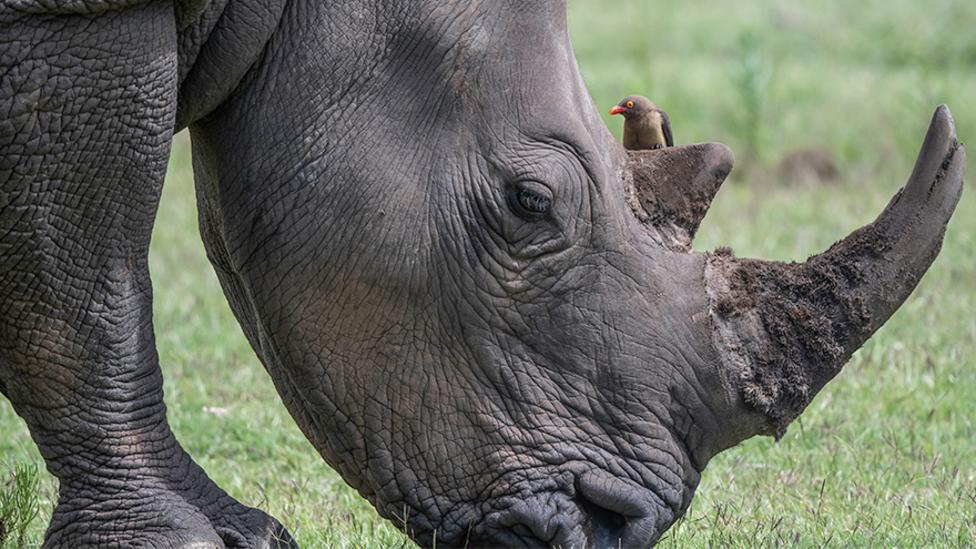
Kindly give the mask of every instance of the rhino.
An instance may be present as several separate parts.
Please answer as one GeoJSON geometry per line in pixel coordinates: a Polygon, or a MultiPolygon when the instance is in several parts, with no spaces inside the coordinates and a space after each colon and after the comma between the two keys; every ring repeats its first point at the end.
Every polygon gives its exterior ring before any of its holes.
{"type": "Polygon", "coordinates": [[[263,547],[297,545],[281,522],[228,496],[185,452],[167,424],[153,325],[148,246],[174,131],[190,128],[201,236],[230,305],[291,415],[326,462],[377,509],[422,546],[642,547],[652,545],[687,509],[707,463],[718,453],[758,434],[779,437],[843,365],[907,298],[938,253],[948,221],[960,196],[965,158],[947,107],[936,110],[912,175],[876,220],[801,264],[737,258],[728,250],[692,251],[692,238],[734,159],[728,147],[712,143],[627,153],[611,136],[587,92],[572,51],[561,1],[66,0],[7,0],[0,11],[0,390],[26,423],[60,489],[44,546],[263,547]]]}

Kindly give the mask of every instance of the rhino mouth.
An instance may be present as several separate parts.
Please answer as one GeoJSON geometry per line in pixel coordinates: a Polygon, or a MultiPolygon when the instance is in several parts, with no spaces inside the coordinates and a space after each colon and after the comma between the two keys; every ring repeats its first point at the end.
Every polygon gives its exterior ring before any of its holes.
{"type": "Polygon", "coordinates": [[[482,524],[474,529],[465,544],[469,547],[548,547],[564,549],[601,549],[651,546],[657,539],[661,520],[673,516],[673,509],[662,514],[663,499],[652,490],[633,484],[605,471],[589,470],[580,474],[565,472],[551,478],[558,487],[554,490],[531,495],[502,498],[496,502],[507,507],[503,510],[490,514],[482,524]]]}

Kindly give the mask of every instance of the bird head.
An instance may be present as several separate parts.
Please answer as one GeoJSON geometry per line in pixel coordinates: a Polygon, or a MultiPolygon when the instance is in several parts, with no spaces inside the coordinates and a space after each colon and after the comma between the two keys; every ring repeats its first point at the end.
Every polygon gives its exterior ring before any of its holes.
{"type": "Polygon", "coordinates": [[[633,95],[624,98],[608,112],[612,115],[622,114],[626,118],[628,118],[652,111],[657,108],[655,104],[645,97],[637,95],[633,95]]]}

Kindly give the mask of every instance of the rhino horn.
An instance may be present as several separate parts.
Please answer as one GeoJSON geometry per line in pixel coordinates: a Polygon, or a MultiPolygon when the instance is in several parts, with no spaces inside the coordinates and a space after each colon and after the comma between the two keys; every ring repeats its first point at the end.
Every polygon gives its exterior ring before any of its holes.
{"type": "Polygon", "coordinates": [[[965,152],[957,140],[951,115],[945,106],[939,106],[934,115],[910,179],[873,223],[861,228],[803,264],[733,258],[729,253],[709,254],[705,274],[714,343],[722,358],[724,383],[741,395],[746,404],[763,413],[769,424],[758,427],[760,433],[782,436],[788,424],[805,408],[820,389],[839,372],[851,355],[881,326],[908,297],[940,250],[946,226],[961,195],[965,152]]]}
{"type": "Polygon", "coordinates": [[[733,154],[729,148],[719,143],[706,143],[643,151],[627,151],[628,159],[625,175],[628,202],[636,215],[663,246],[678,251],[690,250],[693,238],[714,197],[733,167],[733,154]]]}

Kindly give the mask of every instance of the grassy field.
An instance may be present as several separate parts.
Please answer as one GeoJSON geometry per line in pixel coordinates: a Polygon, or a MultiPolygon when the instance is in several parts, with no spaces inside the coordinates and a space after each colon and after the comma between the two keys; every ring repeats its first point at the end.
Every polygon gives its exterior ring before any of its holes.
{"type": "MultiPolygon", "coordinates": [[[[741,161],[706,219],[695,247],[703,250],[727,243],[740,255],[799,261],[874,218],[907,177],[934,106],[944,102],[952,108],[961,140],[976,139],[976,6],[971,0],[930,2],[821,0],[806,7],[784,7],[773,1],[671,3],[667,2],[570,0],[570,23],[581,68],[601,112],[629,93],[645,93],[670,112],[678,142],[723,141],[735,150],[741,161]],[[786,185],[774,167],[787,153],[807,146],[822,148],[836,160],[842,179],[830,185],[786,185]]],[[[665,537],[664,546],[976,546],[976,207],[976,192],[969,186],[948,231],[943,252],[912,297],[809,408],[781,442],[755,438],[717,457],[709,466],[688,515],[665,537]]],[[[177,138],[152,245],[151,263],[156,295],[156,330],[171,424],[183,444],[220,485],[242,501],[263,508],[282,519],[305,547],[389,547],[410,543],[357,496],[321,460],[290,419],[228,309],[202,249],[197,231],[187,137],[177,138]]],[[[44,468],[22,422],[5,401],[0,401],[0,508],[15,495],[14,470],[19,467],[22,486],[30,486],[30,463],[44,468]]],[[[54,480],[42,471],[38,489],[39,516],[26,522],[26,544],[39,543],[57,492],[54,480]]],[[[618,135],[622,121],[607,118],[618,135]]]]}

